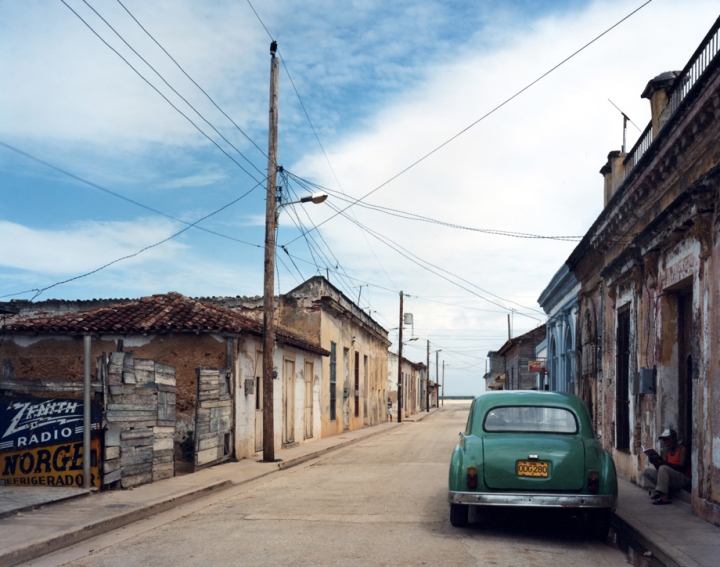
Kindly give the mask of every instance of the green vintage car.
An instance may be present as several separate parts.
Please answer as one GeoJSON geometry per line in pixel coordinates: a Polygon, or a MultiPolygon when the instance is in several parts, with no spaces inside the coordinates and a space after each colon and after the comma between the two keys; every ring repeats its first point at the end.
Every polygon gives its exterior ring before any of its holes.
{"type": "Polygon", "coordinates": [[[493,391],[479,396],[472,402],[466,427],[453,453],[449,473],[450,521],[454,527],[467,526],[469,506],[551,507],[577,509],[588,517],[588,524],[595,536],[606,537],[617,500],[617,479],[613,461],[594,436],[590,414],[584,402],[573,394],[543,391],[493,391]]]}

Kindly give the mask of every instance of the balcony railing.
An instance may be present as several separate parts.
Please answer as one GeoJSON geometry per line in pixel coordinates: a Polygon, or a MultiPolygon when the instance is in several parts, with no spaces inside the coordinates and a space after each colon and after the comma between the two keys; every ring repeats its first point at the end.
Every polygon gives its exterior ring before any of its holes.
{"type": "Polygon", "coordinates": [[[644,130],[635,144],[628,154],[624,161],[625,167],[625,174],[627,175],[635,166],[644,153],[647,151],[653,140],[652,122],[650,122],[644,130]]]}
{"type": "Polygon", "coordinates": [[[717,54],[720,46],[720,17],[708,33],[703,41],[677,79],[674,85],[669,104],[671,108],[671,116],[675,112],[680,104],[714,58],[717,54]]]}
{"type": "MultiPolygon", "coordinates": [[[[720,18],[718,18],[685,67],[680,73],[676,79],[672,90],[669,94],[669,102],[670,112],[668,119],[674,114],[682,102],[720,50],[720,18]]],[[[625,167],[625,176],[629,174],[652,144],[653,139],[652,128],[652,123],[649,123],[634,146],[630,151],[624,161],[625,167]]]]}

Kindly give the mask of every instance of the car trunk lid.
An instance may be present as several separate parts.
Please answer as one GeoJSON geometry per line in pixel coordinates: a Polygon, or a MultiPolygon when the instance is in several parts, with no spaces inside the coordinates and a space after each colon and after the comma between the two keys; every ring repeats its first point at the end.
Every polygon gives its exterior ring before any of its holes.
{"type": "Polygon", "coordinates": [[[584,445],[576,435],[499,434],[486,436],[483,441],[483,476],[486,486],[491,489],[540,491],[549,490],[581,490],[584,483],[584,445]],[[547,476],[519,476],[518,471],[519,461],[548,463],[547,476]]]}

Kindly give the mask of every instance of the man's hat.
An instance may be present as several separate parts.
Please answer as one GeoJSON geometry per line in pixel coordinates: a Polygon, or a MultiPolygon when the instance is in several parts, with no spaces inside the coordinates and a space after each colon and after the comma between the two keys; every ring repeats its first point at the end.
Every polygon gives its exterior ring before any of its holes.
{"type": "Polygon", "coordinates": [[[661,439],[669,437],[677,437],[677,434],[675,430],[671,428],[666,428],[661,434],[658,439],[661,439]]]}

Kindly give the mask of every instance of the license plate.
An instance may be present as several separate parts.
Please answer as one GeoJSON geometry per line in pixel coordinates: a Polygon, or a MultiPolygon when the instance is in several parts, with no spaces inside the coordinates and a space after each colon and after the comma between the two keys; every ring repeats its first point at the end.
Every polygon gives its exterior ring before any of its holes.
{"type": "Polygon", "coordinates": [[[534,461],[517,461],[517,476],[538,477],[548,477],[548,468],[549,464],[548,462],[534,461]]]}

